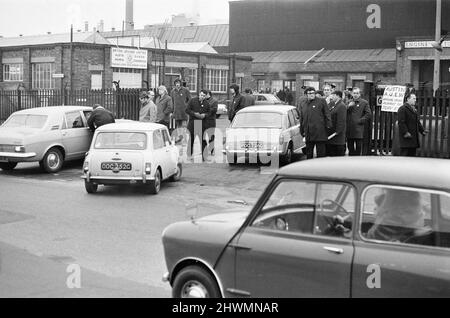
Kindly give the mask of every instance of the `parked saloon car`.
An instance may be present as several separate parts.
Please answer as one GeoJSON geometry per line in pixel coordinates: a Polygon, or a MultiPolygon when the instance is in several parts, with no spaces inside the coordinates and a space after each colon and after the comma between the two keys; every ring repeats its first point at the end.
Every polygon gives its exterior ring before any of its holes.
{"type": "Polygon", "coordinates": [[[160,190],[161,182],[166,179],[173,181],[178,181],[182,173],[182,166],[179,160],[179,150],[170,139],[166,126],[158,124],[137,122],[128,120],[120,121],[116,123],[105,125],[97,129],[83,166],[83,178],[85,182],[85,188],[88,193],[96,193],[98,185],[133,184],[143,184],[149,194],[157,194],[160,190]]]}
{"type": "Polygon", "coordinates": [[[290,163],[294,157],[300,155],[305,145],[303,138],[300,132],[298,113],[295,107],[287,105],[266,105],[264,106],[253,106],[244,108],[237,113],[226,133],[226,143],[224,152],[227,157],[228,163],[233,164],[237,162],[241,157],[248,158],[252,163],[259,159],[268,164],[270,157],[274,154],[280,156],[283,163],[290,163]]]}
{"type": "Polygon", "coordinates": [[[92,137],[92,133],[87,126],[86,119],[92,111],[92,107],[76,106],[56,106],[52,107],[44,107],[28,109],[15,112],[0,127],[0,168],[4,170],[13,170],[19,162],[39,162],[40,166],[47,172],[52,173],[59,171],[62,167],[64,161],[83,158],[89,147],[92,137]]]}
{"type": "Polygon", "coordinates": [[[170,225],[164,230],[162,238],[168,272],[163,277],[171,283],[174,297],[406,297],[450,297],[450,164],[447,160],[435,159],[392,157],[344,157],[340,158],[322,158],[295,163],[280,169],[249,213],[232,212],[207,216],[193,221],[180,222],[170,225]]]}
{"type": "Polygon", "coordinates": [[[268,94],[259,93],[255,94],[254,93],[255,101],[255,105],[285,105],[286,103],[281,100],[276,96],[272,94],[268,94]]]}

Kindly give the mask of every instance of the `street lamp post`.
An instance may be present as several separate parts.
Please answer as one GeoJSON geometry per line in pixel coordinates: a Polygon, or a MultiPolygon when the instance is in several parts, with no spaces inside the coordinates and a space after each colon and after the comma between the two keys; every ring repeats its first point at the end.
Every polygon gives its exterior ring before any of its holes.
{"type": "MultiPolygon", "coordinates": [[[[437,49],[435,50],[434,63],[433,88],[434,93],[437,93],[436,92],[440,85],[440,63],[441,51],[437,49]]],[[[436,0],[436,22],[435,41],[439,43],[441,38],[441,15],[442,1],[440,0],[436,0]]]]}

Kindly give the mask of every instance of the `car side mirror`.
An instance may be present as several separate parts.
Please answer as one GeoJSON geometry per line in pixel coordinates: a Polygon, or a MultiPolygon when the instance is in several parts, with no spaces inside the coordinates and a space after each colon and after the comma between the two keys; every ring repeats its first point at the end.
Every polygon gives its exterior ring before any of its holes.
{"type": "Polygon", "coordinates": [[[198,205],[196,201],[191,201],[185,205],[185,212],[188,218],[190,218],[193,223],[194,223],[198,213],[198,205]]]}

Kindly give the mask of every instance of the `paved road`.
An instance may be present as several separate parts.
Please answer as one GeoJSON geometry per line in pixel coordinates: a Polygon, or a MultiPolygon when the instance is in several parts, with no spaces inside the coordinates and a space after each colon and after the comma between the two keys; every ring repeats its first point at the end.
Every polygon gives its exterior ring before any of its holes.
{"type": "Polygon", "coordinates": [[[158,196],[147,195],[138,187],[100,187],[97,195],[87,195],[80,177],[82,162],[75,162],[65,166],[59,174],[42,174],[37,164],[21,164],[13,171],[0,173],[0,297],[170,297],[170,286],[161,281],[161,275],[166,270],[161,241],[161,233],[167,224],[186,219],[184,206],[195,197],[199,207],[199,216],[242,209],[249,210],[271,178],[274,171],[267,167],[238,165],[232,168],[225,164],[185,164],[181,183],[164,183],[158,196]],[[81,289],[68,289],[66,283],[69,273],[65,271],[70,263],[81,266],[81,289]],[[249,205],[237,205],[235,200],[245,200],[249,205]]]}

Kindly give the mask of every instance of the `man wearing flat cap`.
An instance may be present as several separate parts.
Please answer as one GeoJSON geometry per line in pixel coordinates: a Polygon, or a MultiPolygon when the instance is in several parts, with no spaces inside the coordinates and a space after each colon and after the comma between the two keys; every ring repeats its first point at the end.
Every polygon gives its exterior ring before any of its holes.
{"type": "Polygon", "coordinates": [[[139,121],[144,122],[156,122],[157,108],[156,106],[151,99],[149,93],[146,91],[142,91],[140,94],[139,101],[140,99],[141,107],[139,113],[139,121]]]}

